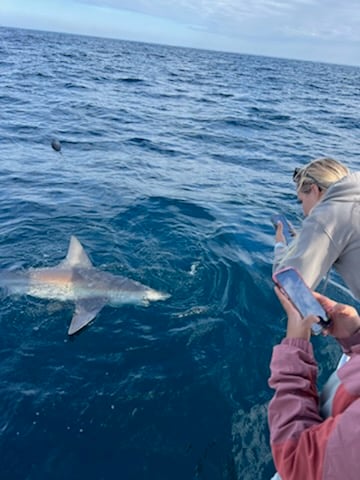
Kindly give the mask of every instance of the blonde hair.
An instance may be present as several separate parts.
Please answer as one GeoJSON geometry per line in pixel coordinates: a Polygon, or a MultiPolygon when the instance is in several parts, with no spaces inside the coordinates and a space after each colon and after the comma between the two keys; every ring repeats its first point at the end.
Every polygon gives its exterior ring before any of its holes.
{"type": "Polygon", "coordinates": [[[293,177],[298,192],[308,193],[310,191],[311,185],[316,184],[320,190],[326,190],[334,183],[346,176],[350,173],[349,169],[337,160],[327,157],[323,157],[312,161],[302,168],[295,169],[293,177]]]}

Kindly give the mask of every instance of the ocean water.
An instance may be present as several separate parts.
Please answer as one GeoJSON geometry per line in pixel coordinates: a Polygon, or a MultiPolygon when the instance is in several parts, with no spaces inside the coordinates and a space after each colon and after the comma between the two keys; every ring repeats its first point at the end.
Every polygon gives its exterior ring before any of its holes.
{"type": "MultiPolygon", "coordinates": [[[[270,478],[274,471],[269,445],[266,409],[272,393],[267,384],[272,347],[282,338],[286,321],[272,290],[271,274],[273,231],[269,218],[274,211],[283,210],[297,227],[302,220],[291,180],[293,168],[321,155],[333,155],[353,169],[360,169],[360,68],[188,49],[79,36],[0,28],[0,268],[21,269],[55,265],[65,257],[71,235],[77,235],[95,266],[115,274],[124,275],[171,294],[171,299],[146,307],[104,308],[87,328],[71,339],[67,334],[74,305],[29,297],[0,296],[0,478],[8,480],[112,479],[131,480],[263,480],[270,478]],[[61,154],[50,147],[53,137],[61,141],[61,154]]],[[[320,385],[335,365],[340,351],[333,341],[321,338],[314,341],[320,368],[320,385]]],[[[333,295],[348,296],[335,276],[327,291],[333,295]]]]}

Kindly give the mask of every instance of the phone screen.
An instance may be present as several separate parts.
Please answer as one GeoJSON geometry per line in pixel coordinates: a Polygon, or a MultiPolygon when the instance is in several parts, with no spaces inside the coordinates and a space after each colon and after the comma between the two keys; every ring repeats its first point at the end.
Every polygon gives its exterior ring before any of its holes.
{"type": "Polygon", "coordinates": [[[292,228],[290,224],[286,218],[285,215],[281,214],[275,214],[271,216],[271,220],[273,224],[275,229],[277,228],[277,225],[280,220],[283,225],[283,233],[286,240],[287,244],[289,244],[293,237],[293,232],[292,228]]]}
{"type": "MultiPolygon", "coordinates": [[[[298,271],[296,269],[289,267],[274,273],[273,277],[274,281],[288,297],[299,312],[303,318],[309,315],[314,315],[320,318],[320,320],[323,324],[328,322],[327,316],[325,311],[321,305],[316,299],[309,288],[305,283],[298,271]]],[[[323,328],[320,324],[314,323],[312,326],[312,330],[314,334],[319,334],[323,328]]]]}

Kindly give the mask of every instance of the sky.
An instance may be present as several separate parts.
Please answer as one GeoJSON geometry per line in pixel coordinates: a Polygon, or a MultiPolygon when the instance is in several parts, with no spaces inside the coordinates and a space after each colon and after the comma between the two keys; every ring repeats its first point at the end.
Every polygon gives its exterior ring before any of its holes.
{"type": "Polygon", "coordinates": [[[73,33],[163,44],[286,58],[319,61],[360,66],[360,0],[354,0],[0,0],[0,25],[50,31],[73,33]]]}

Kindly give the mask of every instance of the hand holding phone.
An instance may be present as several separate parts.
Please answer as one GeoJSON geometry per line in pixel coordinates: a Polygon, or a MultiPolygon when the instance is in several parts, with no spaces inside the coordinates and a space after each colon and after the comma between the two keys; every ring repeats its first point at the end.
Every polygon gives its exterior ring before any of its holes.
{"type": "Polygon", "coordinates": [[[320,323],[314,323],[311,328],[313,334],[317,335],[321,333],[323,326],[329,326],[329,320],[325,311],[321,304],[320,304],[304,281],[299,272],[294,267],[288,267],[273,273],[273,281],[287,297],[300,314],[302,318],[304,318],[310,315],[315,315],[320,319],[320,323]]]}
{"type": "Polygon", "coordinates": [[[283,234],[285,238],[287,244],[289,244],[293,237],[294,237],[295,233],[293,226],[291,224],[283,214],[273,214],[271,217],[271,221],[276,231],[278,224],[279,220],[282,223],[283,227],[283,234]]]}

